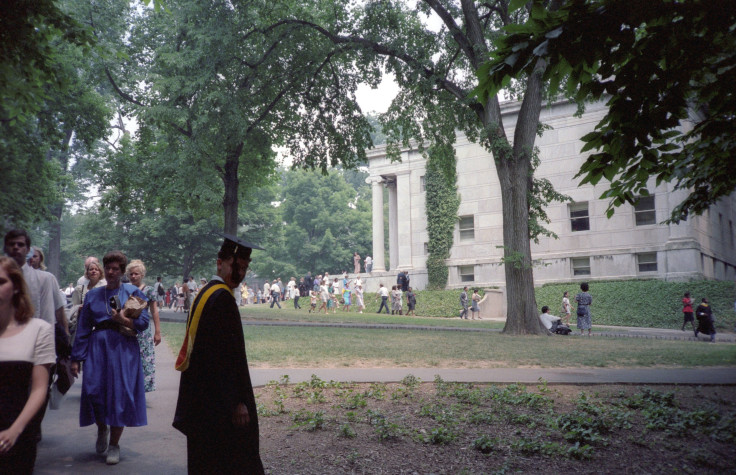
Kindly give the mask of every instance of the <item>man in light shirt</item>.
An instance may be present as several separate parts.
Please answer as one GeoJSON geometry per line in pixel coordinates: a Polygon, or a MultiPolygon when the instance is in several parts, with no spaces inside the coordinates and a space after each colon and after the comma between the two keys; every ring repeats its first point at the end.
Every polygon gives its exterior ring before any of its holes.
{"type": "Polygon", "coordinates": [[[38,269],[34,269],[27,263],[26,258],[31,248],[31,240],[26,231],[16,229],[8,232],[4,238],[4,251],[7,256],[15,260],[23,272],[29,291],[34,308],[34,318],[40,318],[54,325],[58,322],[68,335],[68,322],[64,311],[65,299],[53,274],[38,269]]]}
{"type": "Polygon", "coordinates": [[[381,299],[381,304],[377,313],[381,313],[382,309],[385,307],[387,315],[389,312],[389,308],[387,304],[388,297],[389,293],[386,287],[380,282],[379,287],[377,294],[381,299]]]}

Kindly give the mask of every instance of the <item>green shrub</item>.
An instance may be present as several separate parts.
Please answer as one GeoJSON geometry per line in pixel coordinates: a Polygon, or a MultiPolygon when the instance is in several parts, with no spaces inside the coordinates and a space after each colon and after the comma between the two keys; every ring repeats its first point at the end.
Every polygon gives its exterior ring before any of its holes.
{"type": "MultiPolygon", "coordinates": [[[[685,292],[690,292],[694,302],[699,302],[704,297],[708,298],[714,311],[717,330],[732,330],[736,319],[734,308],[734,289],[733,282],[707,280],[701,280],[686,282],[670,282],[658,280],[628,280],[626,281],[590,281],[590,292],[593,297],[592,315],[594,324],[639,327],[670,328],[680,328],[682,324],[681,300],[685,292]]],[[[431,290],[417,291],[417,315],[429,317],[458,317],[460,309],[459,297],[461,289],[451,290],[431,290]]],[[[553,315],[560,315],[563,291],[569,292],[571,302],[574,307],[574,297],[579,291],[579,282],[564,283],[546,284],[535,289],[536,300],[541,314],[541,307],[547,305],[553,315]]],[[[367,293],[366,304],[368,312],[376,312],[380,303],[367,293]]],[[[382,282],[389,287],[395,283],[382,282]]],[[[481,296],[485,295],[483,289],[479,288],[481,296]]],[[[574,310],[571,322],[575,322],[574,310]]]]}
{"type": "Polygon", "coordinates": [[[499,442],[497,438],[493,438],[487,435],[483,435],[473,441],[473,448],[479,451],[484,454],[489,454],[498,446],[499,442]]]}
{"type": "MultiPolygon", "coordinates": [[[[734,286],[733,282],[705,280],[685,282],[670,282],[659,280],[630,280],[626,281],[590,281],[590,292],[593,297],[592,314],[594,324],[639,327],[672,328],[680,328],[683,320],[681,300],[685,292],[690,292],[694,302],[700,302],[703,297],[707,297],[714,312],[717,328],[731,330],[736,316],[734,309],[734,286]]],[[[549,306],[553,314],[560,315],[563,292],[568,290],[571,302],[574,306],[574,297],[579,291],[579,282],[565,284],[546,284],[535,290],[538,307],[549,306]]],[[[573,311],[573,323],[575,318],[573,311]]]]}
{"type": "Polygon", "coordinates": [[[346,423],[340,427],[339,433],[341,437],[348,438],[355,438],[357,435],[356,431],[354,430],[350,424],[346,423]]]}

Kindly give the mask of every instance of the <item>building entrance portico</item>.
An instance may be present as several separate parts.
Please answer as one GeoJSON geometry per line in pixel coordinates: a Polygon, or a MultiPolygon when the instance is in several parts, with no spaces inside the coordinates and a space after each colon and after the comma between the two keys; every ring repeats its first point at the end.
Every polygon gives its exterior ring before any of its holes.
{"type": "Polygon", "coordinates": [[[415,234],[413,226],[425,226],[424,193],[420,183],[424,175],[424,162],[416,151],[408,150],[401,153],[401,162],[392,162],[386,158],[377,159],[391,169],[390,173],[383,173],[372,158],[371,165],[371,175],[366,181],[372,187],[372,205],[373,271],[366,280],[367,290],[371,291],[378,288],[378,279],[385,285],[392,286],[399,271],[409,271],[413,288],[423,289],[427,283],[424,249],[426,230],[415,234]],[[388,201],[388,217],[385,211],[385,200],[388,201]],[[388,235],[388,239],[386,247],[386,230],[388,235]]]}

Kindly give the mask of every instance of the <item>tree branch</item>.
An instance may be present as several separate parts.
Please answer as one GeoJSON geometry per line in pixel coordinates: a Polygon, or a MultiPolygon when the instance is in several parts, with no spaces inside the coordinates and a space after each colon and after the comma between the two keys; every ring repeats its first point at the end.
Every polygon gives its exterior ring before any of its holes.
{"type": "Polygon", "coordinates": [[[285,19],[274,23],[263,31],[266,32],[287,25],[298,25],[307,27],[316,31],[331,41],[335,44],[352,44],[361,46],[370,50],[380,55],[396,58],[422,74],[425,78],[434,82],[439,86],[454,95],[458,99],[465,100],[467,96],[467,92],[459,86],[435,73],[432,69],[423,64],[417,59],[410,55],[404,52],[383,44],[364,38],[356,36],[344,36],[335,34],[316,24],[305,20],[291,19],[285,19]]]}
{"type": "Polygon", "coordinates": [[[488,57],[489,53],[483,32],[483,28],[479,17],[477,8],[473,0],[461,0],[462,9],[464,16],[469,40],[473,53],[468,56],[471,62],[473,69],[477,70],[480,66],[488,57]],[[479,60],[475,53],[478,53],[481,57],[479,60]]]}
{"type": "Polygon", "coordinates": [[[440,4],[438,0],[424,0],[441,19],[448,29],[459,46],[464,52],[474,66],[477,61],[473,43],[462,31],[448,11],[440,4]]]}
{"type": "Polygon", "coordinates": [[[113,88],[120,97],[129,102],[142,107],[145,107],[145,105],[139,101],[123,91],[121,89],[117,84],[112,75],[107,65],[105,68],[105,72],[108,79],[113,88]]]}

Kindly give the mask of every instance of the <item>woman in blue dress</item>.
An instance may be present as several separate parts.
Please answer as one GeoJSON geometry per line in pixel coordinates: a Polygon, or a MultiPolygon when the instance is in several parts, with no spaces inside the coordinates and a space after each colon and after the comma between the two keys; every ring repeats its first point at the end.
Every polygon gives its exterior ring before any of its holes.
{"type": "Polygon", "coordinates": [[[582,292],[577,294],[575,298],[577,305],[577,327],[581,330],[581,336],[586,328],[588,331],[588,336],[591,336],[592,320],[590,309],[592,302],[592,297],[588,292],[589,288],[588,283],[585,282],[580,285],[582,292]]]}
{"type": "Polygon", "coordinates": [[[102,454],[107,451],[106,463],[118,464],[120,456],[119,440],[125,427],[143,426],[147,424],[144,379],[139,347],[136,335],[149,327],[149,313],[144,309],[138,318],[129,318],[121,310],[130,296],[136,296],[145,300],[145,295],[133,285],[120,283],[127,263],[127,257],[117,250],[104,255],[103,264],[107,286],[93,289],[87,294],[80,314],[75,342],[72,352],[72,371],[76,376],[80,369],[80,362],[84,362],[84,374],[80,407],[80,427],[88,426],[94,423],[99,427],[96,448],[97,453],[102,454]]]}

